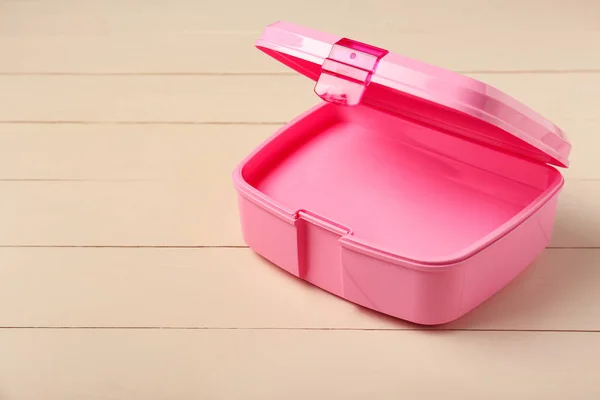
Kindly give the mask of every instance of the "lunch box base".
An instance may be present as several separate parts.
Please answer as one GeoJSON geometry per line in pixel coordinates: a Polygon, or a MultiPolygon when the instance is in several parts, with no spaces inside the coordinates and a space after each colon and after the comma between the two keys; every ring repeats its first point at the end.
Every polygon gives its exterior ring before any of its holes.
{"type": "Polygon", "coordinates": [[[562,175],[551,166],[526,160],[372,108],[361,106],[348,108],[324,102],[285,126],[240,164],[235,174],[244,240],[253,250],[288,272],[343,298],[377,311],[420,324],[437,324],[449,322],[463,315],[498,291],[530,264],[548,243],[553,224],[557,195],[563,183],[562,175]]]}

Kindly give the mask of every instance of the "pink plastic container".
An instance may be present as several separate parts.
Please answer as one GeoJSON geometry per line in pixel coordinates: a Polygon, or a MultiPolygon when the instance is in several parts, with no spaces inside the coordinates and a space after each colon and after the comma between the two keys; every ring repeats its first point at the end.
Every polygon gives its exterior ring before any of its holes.
{"type": "Polygon", "coordinates": [[[571,146],[560,129],[524,105],[482,82],[365,44],[280,21],[267,27],[256,45],[267,54],[317,82],[314,91],[325,101],[288,123],[239,164],[234,173],[244,239],[253,250],[286,271],[340,297],[388,315],[421,324],[440,324],[455,320],[490,297],[526,268],[547,245],[554,223],[558,194],[564,183],[561,173],[551,165],[566,167],[571,146]]]}

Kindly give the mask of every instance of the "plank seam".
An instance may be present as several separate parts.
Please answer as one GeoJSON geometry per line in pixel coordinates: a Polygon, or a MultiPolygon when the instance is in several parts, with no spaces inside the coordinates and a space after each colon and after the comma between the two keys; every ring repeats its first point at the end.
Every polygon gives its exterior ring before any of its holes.
{"type": "Polygon", "coordinates": [[[429,327],[387,328],[327,328],[305,327],[177,327],[155,326],[0,326],[0,330],[102,330],[182,330],[244,331],[304,331],[309,332],[313,331],[362,332],[429,332],[433,331],[446,332],[521,332],[544,333],[600,333],[600,330],[560,329],[533,329],[471,328],[451,328],[429,327]]]}
{"type": "MultiPolygon", "coordinates": [[[[74,71],[56,72],[33,71],[29,72],[9,71],[0,72],[0,76],[292,76],[299,75],[295,72],[289,72],[285,71],[277,72],[262,72],[258,71],[254,72],[247,71],[235,72],[194,72],[190,71],[170,72],[78,72],[74,71]]],[[[505,74],[509,75],[520,74],[593,74],[600,73],[600,69],[593,68],[589,69],[550,69],[496,70],[452,70],[455,72],[463,74],[485,74],[498,75],[505,74]]]]}
{"type": "MultiPolygon", "coordinates": [[[[250,247],[245,245],[55,245],[33,244],[12,245],[10,244],[0,244],[0,249],[5,248],[63,248],[67,249],[84,248],[115,249],[217,249],[221,248],[228,249],[250,249],[250,247]]],[[[573,250],[600,249],[600,246],[547,246],[546,249],[569,250],[573,250]]]]}
{"type": "Polygon", "coordinates": [[[63,124],[80,125],[283,125],[287,123],[286,121],[262,121],[257,122],[247,121],[169,121],[113,121],[59,120],[0,120],[0,124],[36,124],[59,125],[63,124]]]}

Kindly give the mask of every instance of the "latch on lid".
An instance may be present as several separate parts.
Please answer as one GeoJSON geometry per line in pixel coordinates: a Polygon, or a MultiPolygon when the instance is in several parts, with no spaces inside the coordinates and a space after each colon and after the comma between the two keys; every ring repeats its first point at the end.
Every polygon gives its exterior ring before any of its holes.
{"type": "Polygon", "coordinates": [[[380,59],[389,51],[349,39],[343,38],[334,44],[328,56],[322,64],[321,73],[314,90],[323,100],[340,105],[354,106],[360,103],[362,98],[380,59]]]}

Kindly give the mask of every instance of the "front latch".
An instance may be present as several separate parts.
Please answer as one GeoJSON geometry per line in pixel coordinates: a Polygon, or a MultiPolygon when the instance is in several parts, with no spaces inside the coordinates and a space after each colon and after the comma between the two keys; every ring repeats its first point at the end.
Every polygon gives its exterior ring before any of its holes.
{"type": "Polygon", "coordinates": [[[380,59],[389,51],[366,44],[345,38],[334,44],[328,56],[323,63],[320,76],[315,87],[315,93],[320,96],[323,100],[340,105],[353,106],[360,103],[380,59]]]}

